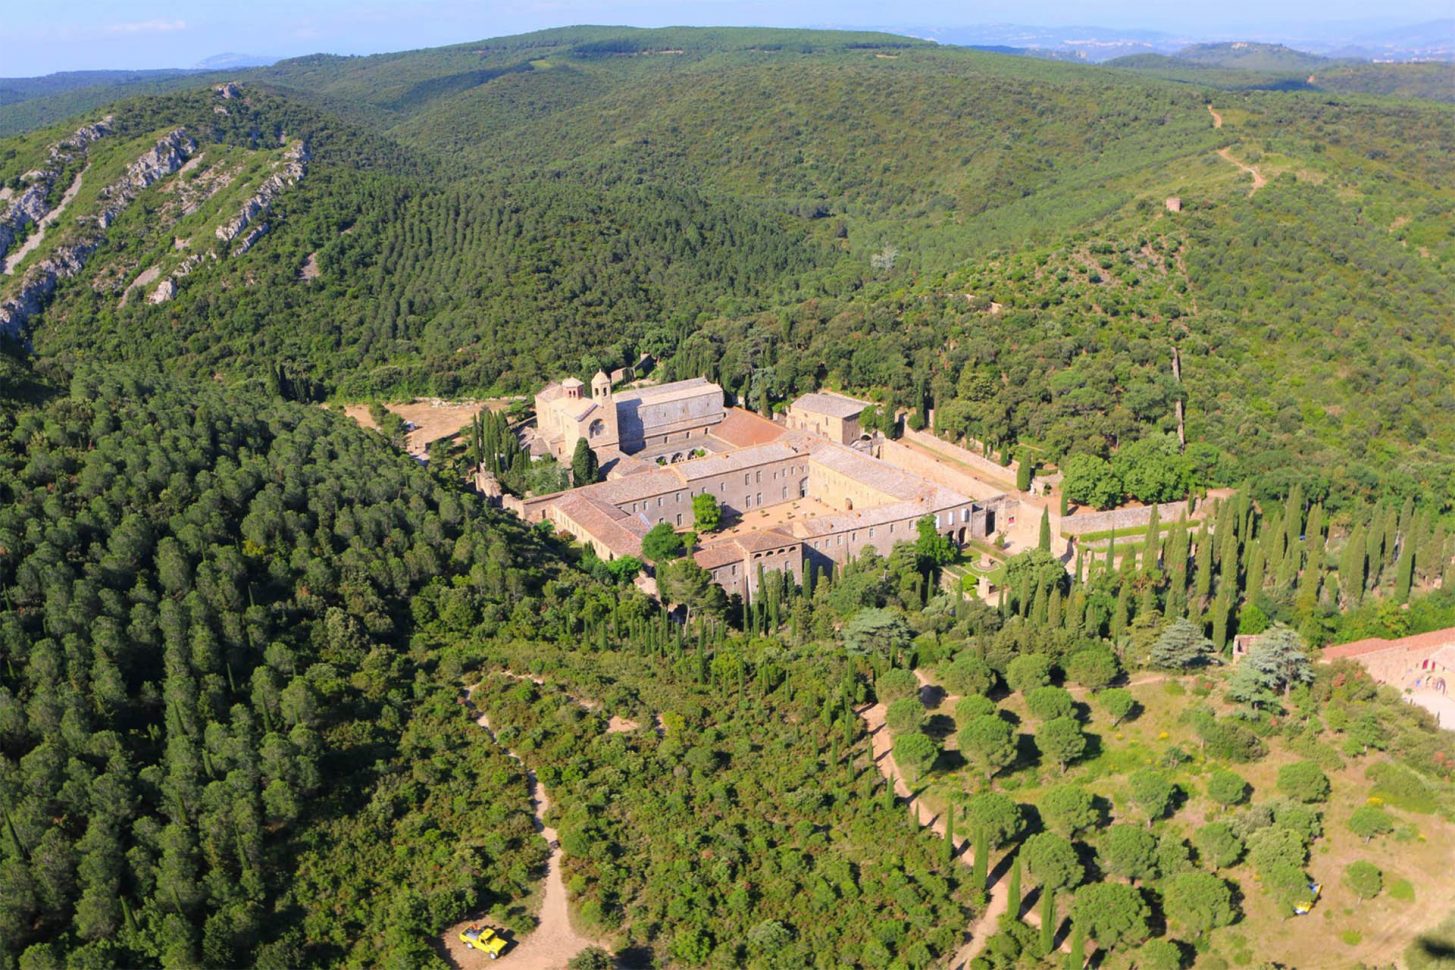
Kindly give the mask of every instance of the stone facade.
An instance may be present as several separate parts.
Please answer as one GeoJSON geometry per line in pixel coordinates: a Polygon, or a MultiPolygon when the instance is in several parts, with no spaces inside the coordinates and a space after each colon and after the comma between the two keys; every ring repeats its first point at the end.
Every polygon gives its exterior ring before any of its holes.
{"type": "Polygon", "coordinates": [[[786,416],[786,425],[789,429],[815,434],[845,445],[852,444],[861,438],[860,416],[870,403],[829,392],[819,392],[803,395],[791,403],[786,416]]]}
{"type": "Polygon", "coordinates": [[[614,394],[610,376],[600,371],[593,378],[588,397],[584,383],[572,378],[550,385],[536,396],[537,437],[557,460],[569,461],[578,440],[584,437],[596,452],[615,449],[628,456],[647,447],[681,441],[688,452],[694,439],[705,438],[724,417],[722,388],[701,377],[614,394]]]}
{"type": "Polygon", "coordinates": [[[808,562],[822,568],[844,563],[871,547],[884,554],[897,542],[914,540],[919,520],[931,516],[939,532],[958,544],[988,536],[995,528],[997,509],[828,439],[796,432],[781,431],[777,439],[643,470],[564,493],[506,504],[530,521],[546,520],[590,547],[603,559],[641,555],[641,538],[659,522],[684,530],[693,525],[692,499],[698,494],[712,493],[728,518],[808,498],[818,514],[803,518],[784,517],[776,526],[709,539],[696,554],[697,561],[729,592],[752,596],[759,572],[785,571],[799,581],[808,562]]]}

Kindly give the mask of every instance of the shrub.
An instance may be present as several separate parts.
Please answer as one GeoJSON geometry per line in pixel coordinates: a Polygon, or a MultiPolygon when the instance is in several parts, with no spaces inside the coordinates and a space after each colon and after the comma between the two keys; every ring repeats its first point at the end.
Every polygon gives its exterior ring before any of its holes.
{"type": "Polygon", "coordinates": [[[892,734],[897,735],[919,730],[925,718],[924,708],[917,697],[905,697],[894,701],[888,707],[886,714],[886,723],[892,734]]]}
{"type": "Polygon", "coordinates": [[[1344,871],[1344,883],[1361,899],[1371,899],[1378,895],[1383,888],[1383,875],[1380,869],[1368,861],[1360,860],[1349,864],[1344,871]]]}
{"type": "Polygon", "coordinates": [[[875,693],[880,702],[887,703],[917,695],[919,687],[918,680],[912,671],[902,668],[891,668],[878,676],[875,682],[875,693]]]}
{"type": "Polygon", "coordinates": [[[1315,762],[1304,761],[1285,765],[1279,768],[1277,779],[1277,788],[1281,792],[1304,803],[1312,803],[1326,801],[1330,792],[1330,783],[1328,778],[1315,762]]]}

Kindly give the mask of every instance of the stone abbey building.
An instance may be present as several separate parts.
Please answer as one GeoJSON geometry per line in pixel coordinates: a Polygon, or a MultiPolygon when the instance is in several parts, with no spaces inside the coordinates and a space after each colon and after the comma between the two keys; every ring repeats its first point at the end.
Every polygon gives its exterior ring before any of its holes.
{"type": "Polygon", "coordinates": [[[585,438],[596,453],[607,480],[559,493],[509,503],[529,522],[546,521],[590,547],[603,559],[641,555],[641,538],[659,522],[684,530],[693,528],[692,497],[712,493],[724,512],[724,528],[702,537],[695,558],[727,592],[752,596],[760,573],[783,571],[800,581],[811,564],[822,570],[845,562],[871,547],[884,554],[897,542],[915,539],[919,519],[932,516],[938,531],[958,544],[993,534],[1002,500],[977,501],[875,457],[874,442],[858,432],[857,419],[866,403],[829,393],[806,395],[792,405],[785,425],[724,405],[721,387],[700,378],[615,393],[606,374],[597,374],[588,397],[581,382],[569,379],[545,388],[536,398],[538,424],[531,447],[568,462],[579,438],[585,438]]]}

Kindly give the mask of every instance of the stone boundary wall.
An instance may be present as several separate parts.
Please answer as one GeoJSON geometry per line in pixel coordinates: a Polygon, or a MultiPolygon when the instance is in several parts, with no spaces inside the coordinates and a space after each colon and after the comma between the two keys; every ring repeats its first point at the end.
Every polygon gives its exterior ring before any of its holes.
{"type": "Polygon", "coordinates": [[[962,493],[979,502],[1004,493],[1003,489],[974,477],[969,470],[956,467],[948,462],[940,462],[922,452],[896,441],[886,439],[878,442],[879,460],[930,481],[962,493]]]}
{"type": "Polygon", "coordinates": [[[1006,466],[960,446],[946,441],[927,431],[916,431],[905,427],[903,438],[935,451],[947,457],[965,464],[997,480],[1014,484],[1018,471],[1018,462],[1013,460],[1006,466]]]}
{"type": "MultiPolygon", "coordinates": [[[[1141,506],[1065,516],[1061,520],[1061,534],[1074,536],[1111,530],[1144,527],[1150,523],[1153,506],[1141,506]]],[[[1155,506],[1158,511],[1160,521],[1165,524],[1180,519],[1202,519],[1216,506],[1217,498],[1210,497],[1199,502],[1194,512],[1189,516],[1186,500],[1165,503],[1155,506]]]]}

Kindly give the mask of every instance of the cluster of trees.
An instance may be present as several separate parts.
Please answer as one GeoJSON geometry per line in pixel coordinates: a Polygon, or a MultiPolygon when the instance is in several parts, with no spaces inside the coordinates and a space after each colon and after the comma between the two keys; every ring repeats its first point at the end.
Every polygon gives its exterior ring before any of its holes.
{"type": "MultiPolygon", "coordinates": [[[[1246,137],[1326,179],[1279,184],[1252,199],[1187,160],[1220,144],[1199,94],[1181,85],[867,38],[897,55],[875,59],[840,36],[785,42],[768,66],[746,33],[697,34],[673,59],[602,58],[576,46],[638,39],[548,36],[492,47],[466,68],[458,50],[411,53],[378,70],[324,59],[286,65],[267,77],[289,91],[257,91],[219,116],[209,91],[135,100],[115,112],[128,137],[182,122],[207,142],[274,147],[281,132],[313,142],[313,174],[275,207],[269,237],[243,260],[198,267],[169,305],[117,304],[121,289],[172,237],[141,215],[91,260],[88,285],[65,286],[37,346],[63,357],[96,348],[200,375],[249,375],[298,398],[530,390],[565,366],[625,363],[650,351],[676,376],[711,375],[753,408],[770,409],[827,379],[875,395],[943,433],[1057,462],[1084,454],[1087,501],[1181,494],[1191,485],[1253,481],[1261,496],[1286,494],[1295,480],[1340,508],[1387,490],[1451,506],[1451,432],[1439,261],[1449,257],[1449,211],[1424,201],[1446,184],[1435,159],[1453,149],[1439,109],[1404,104],[1330,103],[1291,94],[1229,94],[1246,137]],[[1122,457],[1132,446],[1175,430],[1179,406],[1186,409],[1186,453],[1122,457]],[[1175,220],[1150,201],[1163,187],[1190,202],[1175,220]],[[895,134],[904,125],[937,133],[906,150],[895,134]],[[1105,185],[1156,185],[1143,199],[1105,185]],[[1363,202],[1352,206],[1332,185],[1353,185],[1363,202]],[[1014,151],[999,142],[1006,129],[1023,133],[1014,151]],[[311,254],[323,275],[298,278],[311,254]],[[451,97],[482,85],[491,97],[451,97]]],[[[40,142],[16,142],[0,178],[26,170],[40,142]]]]}
{"type": "MultiPolygon", "coordinates": [[[[318,962],[428,959],[427,933],[481,906],[523,930],[530,926],[522,905],[546,850],[533,830],[522,771],[495,749],[469,743],[474,729],[455,702],[457,684],[409,649],[416,623],[447,630],[462,615],[507,617],[551,567],[535,535],[482,512],[375,436],[326,411],[102,368],[80,374],[46,404],[0,413],[0,865],[0,966],[205,965],[294,966],[318,962]]],[[[539,625],[525,614],[518,630],[539,625]]]]}

